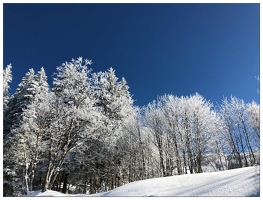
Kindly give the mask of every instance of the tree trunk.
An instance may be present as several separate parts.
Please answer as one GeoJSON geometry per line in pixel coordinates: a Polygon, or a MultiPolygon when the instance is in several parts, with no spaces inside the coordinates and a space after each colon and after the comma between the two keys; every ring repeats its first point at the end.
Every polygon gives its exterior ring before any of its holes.
{"type": "Polygon", "coordinates": [[[181,166],[181,162],[179,153],[178,146],[175,134],[173,137],[174,141],[175,151],[176,162],[177,168],[177,172],[180,176],[182,173],[181,166]]]}
{"type": "Polygon", "coordinates": [[[141,170],[141,180],[145,179],[145,161],[143,149],[141,137],[141,133],[139,125],[138,126],[138,132],[139,140],[140,148],[140,152],[142,160],[142,166],[140,172],[141,170]]]}
{"type": "Polygon", "coordinates": [[[62,193],[66,194],[67,190],[68,178],[68,174],[64,172],[63,173],[64,177],[63,175],[63,184],[62,193]]]}
{"type": "Polygon", "coordinates": [[[49,152],[48,164],[45,177],[42,187],[42,192],[45,192],[47,189],[49,185],[49,181],[52,164],[52,146],[53,142],[51,133],[50,132],[49,137],[50,142],[48,152],[49,150],[48,154],[49,152]]]}
{"type": "Polygon", "coordinates": [[[231,145],[234,153],[237,154],[237,158],[239,166],[239,168],[243,168],[241,167],[243,166],[241,157],[240,153],[237,148],[236,146],[236,142],[235,144],[234,139],[231,132],[231,128],[228,129],[228,130],[231,142],[231,145]]]}
{"type": "Polygon", "coordinates": [[[166,175],[164,163],[163,152],[162,145],[162,141],[160,137],[160,135],[157,139],[158,145],[159,154],[160,162],[161,176],[164,177],[166,175]]]}
{"type": "Polygon", "coordinates": [[[197,130],[197,137],[196,135],[197,139],[196,137],[197,145],[196,143],[197,147],[197,155],[196,159],[197,165],[197,173],[202,173],[202,157],[201,142],[201,135],[199,130],[197,130]]]}
{"type": "Polygon", "coordinates": [[[198,173],[202,173],[203,172],[202,169],[202,155],[200,151],[198,152],[197,161],[197,171],[198,173]]]}
{"type": "Polygon", "coordinates": [[[187,148],[188,156],[189,163],[188,164],[190,172],[190,174],[193,174],[193,168],[194,164],[193,160],[192,151],[190,146],[190,142],[187,134],[187,139],[186,144],[187,148]]]}
{"type": "MultiPolygon", "coordinates": [[[[45,177],[42,187],[42,192],[45,192],[47,189],[49,185],[49,179],[51,168],[52,162],[51,164],[51,159],[50,157],[49,163],[47,168],[45,177]]],[[[51,155],[50,156],[51,158],[51,155]]]]}
{"type": "Polygon", "coordinates": [[[69,133],[68,135],[67,144],[65,146],[62,154],[60,159],[59,160],[56,169],[55,167],[53,171],[52,169],[53,174],[52,172],[51,177],[50,183],[48,188],[50,189],[52,188],[55,181],[60,171],[60,170],[64,163],[65,159],[66,156],[69,151],[70,151],[69,146],[70,141],[69,137],[69,133]]]}
{"type": "Polygon", "coordinates": [[[35,174],[36,166],[37,168],[37,163],[39,152],[39,145],[41,144],[39,144],[42,137],[40,136],[44,133],[42,133],[42,128],[37,136],[36,147],[34,155],[30,164],[29,171],[29,188],[32,192],[33,188],[33,182],[35,174]]]}
{"type": "Polygon", "coordinates": [[[243,130],[245,134],[246,143],[248,147],[249,150],[250,162],[252,166],[255,162],[255,157],[250,143],[247,131],[245,124],[244,120],[243,122],[242,120],[243,126],[243,130]],[[252,160],[251,158],[252,156],[252,160]]]}
{"type": "Polygon", "coordinates": [[[187,163],[185,150],[183,148],[183,156],[184,166],[185,174],[187,174],[187,163]]]}

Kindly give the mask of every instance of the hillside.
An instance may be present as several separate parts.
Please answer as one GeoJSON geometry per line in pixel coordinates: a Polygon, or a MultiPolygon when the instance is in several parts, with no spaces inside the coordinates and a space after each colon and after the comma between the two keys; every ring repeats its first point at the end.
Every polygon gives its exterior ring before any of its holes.
{"type": "Polygon", "coordinates": [[[43,193],[39,192],[34,192],[31,196],[101,196],[126,196],[126,197],[130,196],[134,197],[139,196],[216,196],[214,197],[223,196],[260,196],[260,188],[259,181],[260,177],[259,166],[256,166],[217,172],[206,173],[198,174],[194,174],[175,176],[160,178],[151,179],[139,181],[127,184],[115,189],[107,192],[90,195],[78,194],[63,194],[58,192],[52,191],[47,191],[43,193]]]}

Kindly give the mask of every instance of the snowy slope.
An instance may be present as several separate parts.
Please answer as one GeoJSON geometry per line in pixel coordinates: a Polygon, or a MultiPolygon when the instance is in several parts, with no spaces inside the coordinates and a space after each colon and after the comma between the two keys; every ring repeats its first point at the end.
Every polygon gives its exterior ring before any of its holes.
{"type": "MultiPolygon", "coordinates": [[[[61,194],[61,196],[134,196],[132,197],[141,196],[260,196],[259,181],[259,166],[255,167],[250,167],[225,171],[207,173],[197,174],[193,174],[176,176],[152,179],[144,180],[131,183],[127,184],[115,189],[107,192],[90,195],[85,195],[81,194],[77,195],[61,194]]],[[[37,194],[37,196],[59,196],[59,192],[48,191],[46,192],[37,194]]]]}

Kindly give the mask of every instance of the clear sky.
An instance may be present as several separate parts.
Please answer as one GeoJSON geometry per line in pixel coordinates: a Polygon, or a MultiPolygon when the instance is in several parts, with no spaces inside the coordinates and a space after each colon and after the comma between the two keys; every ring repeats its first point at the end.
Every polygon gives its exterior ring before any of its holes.
{"type": "Polygon", "coordinates": [[[254,100],[259,104],[259,95],[257,91],[260,83],[254,78],[259,75],[259,43],[260,31],[259,27],[260,11],[259,4],[4,4],[3,25],[4,40],[3,63],[5,68],[7,64],[12,63],[13,79],[11,86],[13,93],[29,68],[33,68],[37,71],[43,66],[46,71],[50,85],[52,86],[52,74],[56,71],[56,67],[67,61],[80,56],[94,61],[91,67],[94,72],[105,71],[112,66],[115,70],[118,78],[125,77],[136,105],[144,106],[162,94],[172,94],[177,96],[193,94],[197,92],[204,96],[207,100],[220,103],[224,96],[229,98],[231,94],[248,102],[254,100]]]}

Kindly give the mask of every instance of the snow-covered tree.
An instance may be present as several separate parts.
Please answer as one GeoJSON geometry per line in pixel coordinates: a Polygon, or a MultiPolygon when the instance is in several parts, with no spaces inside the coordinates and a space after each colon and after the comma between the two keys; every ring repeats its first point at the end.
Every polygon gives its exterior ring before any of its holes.
{"type": "Polygon", "coordinates": [[[11,68],[12,70],[12,66],[10,63],[3,71],[3,110],[5,113],[10,96],[9,91],[10,87],[9,84],[12,80],[12,73],[11,68]]]}
{"type": "Polygon", "coordinates": [[[181,124],[182,120],[181,113],[182,103],[182,99],[179,98],[172,95],[165,95],[160,98],[165,102],[165,105],[162,110],[163,113],[165,118],[164,119],[164,126],[167,133],[167,137],[168,143],[170,148],[166,150],[170,160],[171,158],[173,163],[168,162],[169,166],[168,165],[168,169],[173,170],[171,169],[176,169],[175,175],[176,174],[183,174],[183,167],[186,168],[186,155],[185,146],[183,142],[184,141],[181,124]],[[175,155],[171,156],[171,154],[172,153],[175,155]]]}
{"type": "Polygon", "coordinates": [[[206,154],[212,152],[216,134],[219,126],[219,118],[212,109],[212,104],[204,99],[201,95],[196,94],[189,97],[183,97],[179,98],[172,95],[166,95],[159,97],[157,101],[154,101],[147,106],[145,114],[145,121],[146,125],[151,131],[154,138],[154,142],[158,148],[159,153],[160,171],[162,176],[172,175],[174,169],[177,169],[177,174],[187,173],[188,168],[191,173],[202,173],[202,166],[205,160],[206,154]]]}
{"type": "Polygon", "coordinates": [[[77,59],[72,59],[71,62],[66,62],[62,64],[62,66],[57,67],[57,72],[53,82],[55,86],[53,89],[54,94],[54,98],[51,103],[51,107],[53,119],[49,127],[48,135],[46,135],[47,149],[47,163],[44,181],[43,183],[42,190],[51,189],[65,161],[67,155],[74,150],[82,149],[84,140],[94,136],[94,130],[99,126],[98,122],[100,117],[94,106],[94,102],[92,96],[92,90],[89,79],[89,75],[90,71],[87,66],[91,64],[90,60],[83,61],[81,57],[77,59]]]}
{"type": "Polygon", "coordinates": [[[247,120],[248,121],[246,121],[249,127],[248,126],[250,133],[251,131],[251,138],[254,144],[253,146],[257,147],[256,148],[256,150],[260,148],[260,109],[259,105],[255,102],[254,101],[252,102],[247,104],[246,110],[247,120]]]}
{"type": "Polygon", "coordinates": [[[85,161],[85,166],[93,166],[94,171],[89,172],[90,180],[90,188],[92,193],[98,191],[98,188],[102,187],[101,183],[99,183],[95,177],[99,177],[104,183],[105,187],[115,188],[119,183],[114,180],[119,176],[118,168],[120,167],[121,153],[116,145],[119,137],[120,137],[123,125],[132,113],[132,105],[133,101],[129,92],[127,84],[124,77],[119,83],[114,71],[111,67],[108,71],[95,73],[92,74],[92,82],[95,105],[100,115],[100,126],[97,126],[96,132],[99,136],[88,141],[86,146],[90,147],[90,144],[93,148],[88,149],[88,154],[92,155],[90,159],[85,161]],[[105,174],[108,174],[107,179],[105,174]]]}
{"type": "Polygon", "coordinates": [[[217,132],[219,121],[219,119],[215,112],[212,109],[212,104],[199,94],[195,94],[188,99],[188,105],[190,108],[188,118],[190,120],[191,136],[191,144],[193,145],[192,150],[193,151],[195,167],[194,168],[195,172],[200,173],[202,172],[202,165],[205,157],[207,153],[214,153],[214,147],[215,135],[217,132]]]}
{"type": "Polygon", "coordinates": [[[97,103],[97,106],[105,117],[105,126],[112,129],[116,128],[129,116],[132,111],[132,105],[133,101],[131,96],[128,90],[129,88],[124,77],[119,83],[117,78],[115,72],[112,67],[106,72],[100,72],[93,75],[94,84],[95,88],[95,95],[97,103]]]}
{"type": "Polygon", "coordinates": [[[155,177],[156,171],[154,168],[159,168],[158,164],[156,161],[155,154],[153,153],[156,148],[152,142],[152,136],[148,130],[143,124],[143,111],[140,107],[134,106],[134,113],[128,121],[124,125],[121,136],[118,141],[118,146],[124,154],[121,167],[122,171],[123,182],[131,182],[155,177]]]}
{"type": "Polygon", "coordinates": [[[23,113],[23,109],[27,107],[27,105],[29,105],[33,98],[36,92],[37,85],[35,72],[34,69],[30,69],[28,73],[27,72],[24,78],[23,76],[22,82],[19,84],[17,89],[15,93],[8,102],[6,111],[4,117],[4,144],[8,142],[9,138],[11,137],[10,132],[12,128],[18,124],[21,119],[21,114],[23,113]]]}
{"type": "Polygon", "coordinates": [[[164,116],[162,112],[162,108],[164,105],[162,101],[155,101],[155,100],[151,103],[149,103],[145,109],[145,123],[151,132],[154,138],[154,143],[158,149],[159,155],[159,164],[160,170],[159,172],[161,177],[167,175],[166,171],[164,150],[165,130],[163,124],[164,116]]]}
{"type": "Polygon", "coordinates": [[[14,121],[10,121],[10,125],[11,127],[8,133],[4,145],[7,149],[8,146],[8,151],[4,151],[4,156],[5,170],[10,172],[9,168],[13,169],[14,179],[16,179],[18,183],[13,188],[13,192],[20,192],[32,190],[34,176],[38,159],[38,155],[40,150],[41,138],[45,129],[46,124],[49,120],[50,116],[47,116],[48,111],[49,89],[47,82],[47,78],[43,67],[36,75],[33,69],[30,70],[23,79],[18,88],[17,91],[12,98],[13,105],[9,108],[10,113],[15,113],[9,117],[14,121]],[[17,188],[19,183],[20,190],[17,188]]]}
{"type": "Polygon", "coordinates": [[[42,138],[47,134],[47,130],[51,121],[52,117],[50,109],[50,100],[52,95],[49,91],[49,86],[47,82],[47,77],[44,68],[42,67],[36,76],[36,81],[37,85],[34,97],[31,103],[24,110],[22,119],[20,123],[22,125],[16,129],[17,132],[22,134],[22,138],[23,138],[25,142],[24,146],[25,150],[24,155],[26,170],[25,169],[26,177],[27,189],[32,191],[33,187],[33,182],[35,175],[36,168],[39,161],[39,155],[42,150],[43,152],[43,142],[42,138]]]}
{"type": "Polygon", "coordinates": [[[229,161],[235,160],[234,163],[229,166],[230,168],[249,166],[256,162],[256,158],[255,151],[259,145],[259,128],[259,109],[255,103],[245,104],[244,101],[235,97],[231,96],[230,99],[225,98],[220,106],[220,115],[223,122],[223,134],[226,141],[228,142],[229,146],[232,150],[232,154],[229,154],[234,158],[229,161]]]}

